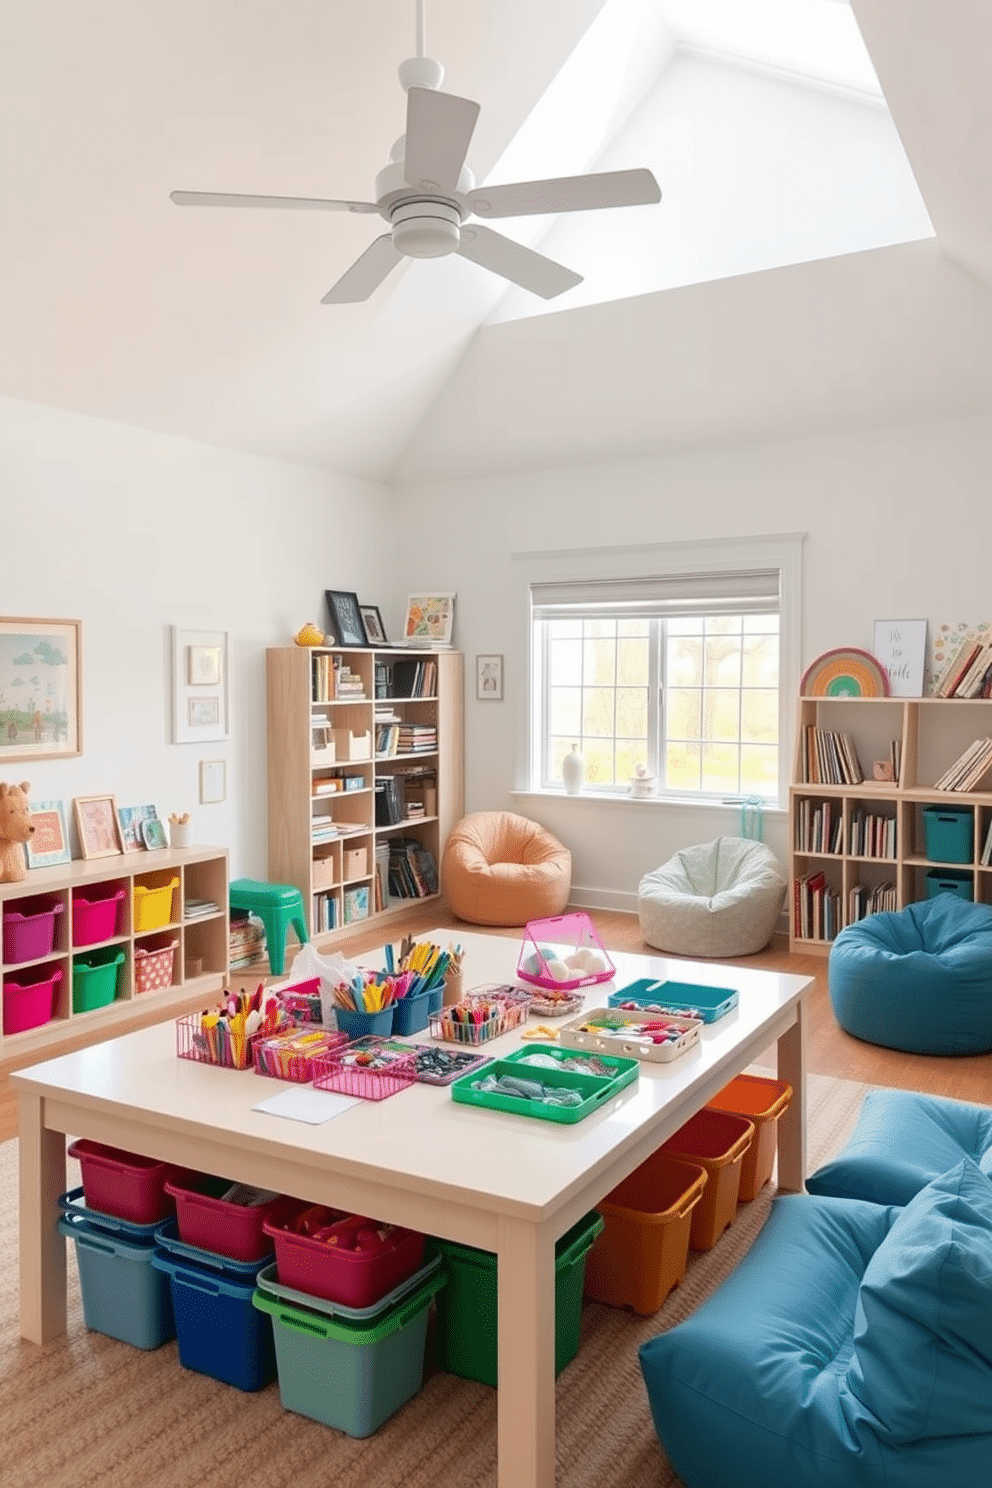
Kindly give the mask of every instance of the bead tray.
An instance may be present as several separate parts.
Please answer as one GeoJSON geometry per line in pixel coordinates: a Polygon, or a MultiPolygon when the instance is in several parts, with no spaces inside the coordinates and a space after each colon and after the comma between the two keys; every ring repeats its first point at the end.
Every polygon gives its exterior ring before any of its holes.
{"type": "Polygon", "coordinates": [[[369,1036],[351,1047],[370,1046],[378,1043],[388,1050],[393,1050],[402,1055],[413,1055],[417,1082],[440,1086],[448,1085],[461,1076],[490,1062],[490,1056],[463,1051],[440,1048],[435,1044],[409,1043],[369,1036]]]}
{"type": "Polygon", "coordinates": [[[703,1025],[701,1020],[666,1014],[663,1021],[679,1030],[669,1043],[657,1044],[648,1036],[638,1036],[635,1030],[653,1019],[642,1013],[602,1007],[592,1009],[560,1030],[560,1047],[617,1055],[650,1062],[669,1062],[682,1055],[698,1042],[703,1025]],[[599,1029],[589,1028],[590,1024],[599,1025],[599,1029]]]}
{"type": "Polygon", "coordinates": [[[674,981],[661,981],[650,978],[643,978],[609,994],[607,1001],[610,1007],[617,1008],[630,1001],[645,1009],[687,1017],[697,1017],[706,1023],[714,1022],[733,1009],[739,1003],[739,992],[735,989],[674,981]]]}

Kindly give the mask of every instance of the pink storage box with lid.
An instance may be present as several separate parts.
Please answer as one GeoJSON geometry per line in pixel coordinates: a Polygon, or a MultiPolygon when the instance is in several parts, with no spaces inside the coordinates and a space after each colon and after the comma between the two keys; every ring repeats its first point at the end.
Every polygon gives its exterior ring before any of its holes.
{"type": "Polygon", "coordinates": [[[72,943],[75,948],[112,938],[119,933],[119,914],[126,892],[122,885],[108,895],[104,888],[100,887],[88,892],[74,891],[72,898],[72,943]]]}
{"type": "Polygon", "coordinates": [[[63,977],[62,968],[39,968],[3,980],[3,1032],[7,1035],[28,1030],[50,1021],[53,1015],[56,989],[63,977]]]}
{"type": "Polygon", "coordinates": [[[50,954],[54,946],[56,920],[63,910],[62,902],[47,896],[46,898],[27,898],[17,902],[17,907],[5,910],[3,916],[3,958],[6,963],[11,964],[42,958],[50,954]]]}

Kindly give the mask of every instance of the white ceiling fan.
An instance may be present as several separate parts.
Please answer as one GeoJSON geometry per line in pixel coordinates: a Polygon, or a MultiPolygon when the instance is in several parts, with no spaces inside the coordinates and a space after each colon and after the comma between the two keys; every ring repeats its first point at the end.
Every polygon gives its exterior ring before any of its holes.
{"type": "Polygon", "coordinates": [[[662,195],[650,170],[635,169],[475,188],[472,173],[464,164],[480,108],[476,102],[440,91],[443,66],[425,54],[424,0],[417,0],[417,55],[401,63],[398,77],[407,94],[406,133],[392,146],[389,164],[375,177],[375,202],[214,192],[174,191],[169,196],[176,205],[378,213],[391,229],[374,240],[322,299],[323,304],[360,302],[369,298],[403,257],[426,258],[457,254],[548,300],[579,284],[583,276],[469,218],[499,218],[658,203],[662,195]]]}

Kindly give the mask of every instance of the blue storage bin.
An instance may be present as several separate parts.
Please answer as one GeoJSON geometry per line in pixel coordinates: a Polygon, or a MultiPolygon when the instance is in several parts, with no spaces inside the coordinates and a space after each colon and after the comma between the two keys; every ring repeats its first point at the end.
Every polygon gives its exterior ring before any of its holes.
{"type": "Polygon", "coordinates": [[[927,871],[925,878],[926,897],[931,898],[943,892],[949,892],[962,899],[970,901],[974,898],[973,876],[971,872],[951,869],[932,869],[927,871]]]}
{"type": "MultiPolygon", "coordinates": [[[[180,1363],[191,1371],[202,1373],[247,1392],[258,1391],[276,1378],[276,1361],[271,1319],[253,1307],[254,1280],[239,1279],[186,1262],[158,1248],[152,1258],[152,1266],[169,1277],[180,1363]]],[[[267,1263],[268,1257],[258,1262],[257,1270],[267,1263]]]]}
{"type": "Polygon", "coordinates": [[[607,1006],[620,1007],[631,1001],[639,1006],[657,1006],[680,1016],[697,1017],[707,1023],[716,1021],[737,1006],[740,996],[736,989],[669,980],[643,978],[608,994],[607,1006]]]}
{"type": "Polygon", "coordinates": [[[924,829],[926,858],[936,862],[957,863],[969,863],[973,860],[974,826],[974,814],[970,808],[948,808],[941,806],[927,806],[922,811],[924,829]]]}
{"type": "MultiPolygon", "coordinates": [[[[398,1035],[409,1035],[425,1030],[428,1025],[431,999],[431,993],[427,992],[416,996],[399,998],[394,1006],[393,1032],[398,1035]]],[[[443,998],[443,985],[439,992],[443,998]]]]}
{"type": "Polygon", "coordinates": [[[154,1267],[155,1244],[102,1230],[72,1214],[64,1213],[57,1222],[58,1233],[75,1241],[85,1327],[144,1350],[154,1350],[177,1335],[169,1283],[154,1267]]]}

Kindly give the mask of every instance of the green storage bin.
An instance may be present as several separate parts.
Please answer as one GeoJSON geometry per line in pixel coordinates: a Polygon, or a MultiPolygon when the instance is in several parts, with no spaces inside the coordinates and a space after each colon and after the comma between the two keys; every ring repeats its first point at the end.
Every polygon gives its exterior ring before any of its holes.
{"type": "MultiPolygon", "coordinates": [[[[448,1284],[438,1298],[437,1309],[439,1367],[450,1373],[493,1386],[498,1384],[497,1305],[497,1259],[494,1253],[438,1239],[447,1272],[448,1284]]],[[[605,1224],[598,1212],[592,1210],[558,1241],[556,1249],[555,1308],[555,1366],[557,1375],[578,1354],[586,1256],[605,1224]]]]}
{"type": "Polygon", "coordinates": [[[125,960],[125,950],[115,947],[109,947],[73,959],[72,1011],[76,1013],[84,1012],[108,1005],[114,1001],[117,993],[120,970],[125,960]]]}
{"type": "Polygon", "coordinates": [[[359,1438],[370,1436],[420,1389],[422,1383],[429,1308],[432,1298],[445,1286],[446,1276],[439,1269],[409,1296],[396,1303],[374,1321],[354,1323],[290,1303],[256,1288],[252,1305],[272,1318],[280,1396],[284,1408],[359,1438]]]}

